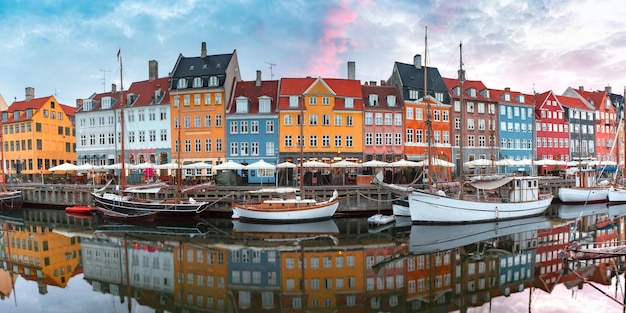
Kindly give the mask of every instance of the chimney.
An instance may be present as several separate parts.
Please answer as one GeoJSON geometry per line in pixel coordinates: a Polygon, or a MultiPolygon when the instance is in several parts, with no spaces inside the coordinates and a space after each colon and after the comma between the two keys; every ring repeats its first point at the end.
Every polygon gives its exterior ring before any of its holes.
{"type": "Polygon", "coordinates": [[[579,86],[578,89],[580,91],[584,91],[584,86],[579,86]]]}
{"type": "Polygon", "coordinates": [[[356,79],[355,70],[355,62],[353,61],[348,61],[347,66],[347,78],[350,80],[354,80],[356,79]]]}
{"type": "Polygon", "coordinates": [[[370,81],[370,86],[376,86],[377,82],[376,84],[376,81],[370,81]]]}
{"type": "Polygon", "coordinates": [[[505,87],[504,91],[509,92],[510,92],[511,88],[510,90],[510,87],[505,87]]]}
{"type": "Polygon", "coordinates": [[[111,93],[115,93],[117,91],[116,84],[112,84],[111,87],[111,93]]]}
{"type": "Polygon", "coordinates": [[[261,70],[257,70],[256,73],[256,81],[255,86],[259,87],[260,86],[261,86],[262,77],[262,73],[261,70]]]}
{"type": "Polygon", "coordinates": [[[421,56],[420,54],[416,54],[414,57],[414,62],[413,62],[416,69],[421,69],[422,65],[421,64],[421,56]]]}
{"type": "Polygon", "coordinates": [[[32,87],[26,87],[25,90],[25,100],[30,100],[34,99],[35,95],[35,89],[32,87]]]}
{"type": "Polygon", "coordinates": [[[612,88],[611,86],[607,86],[606,85],[605,90],[608,94],[611,94],[612,92],[612,88]]]}
{"type": "Polygon", "coordinates": [[[150,60],[149,63],[149,81],[153,81],[157,79],[158,77],[158,62],[155,60],[150,60]]]}
{"type": "Polygon", "coordinates": [[[76,108],[80,108],[83,104],[83,99],[76,99],[76,108]]]}
{"type": "Polygon", "coordinates": [[[380,86],[386,86],[386,81],[384,80],[380,80],[380,86]]]}
{"type": "Polygon", "coordinates": [[[207,56],[206,42],[202,42],[201,49],[201,57],[204,58],[207,56]]]}

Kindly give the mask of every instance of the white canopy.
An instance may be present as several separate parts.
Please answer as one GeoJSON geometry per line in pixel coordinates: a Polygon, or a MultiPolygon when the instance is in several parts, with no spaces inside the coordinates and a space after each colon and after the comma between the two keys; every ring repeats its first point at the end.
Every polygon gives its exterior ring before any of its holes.
{"type": "MultiPolygon", "coordinates": [[[[114,163],[116,164],[106,165],[102,167],[105,169],[121,169],[122,167],[122,163],[114,163]]],[[[132,165],[129,163],[124,163],[124,168],[127,169],[131,169],[132,165]]]]}
{"type": "Polygon", "coordinates": [[[303,167],[308,168],[326,168],[330,167],[330,164],[322,162],[316,161],[307,161],[302,164],[303,167]]]}
{"type": "Polygon", "coordinates": [[[140,169],[155,168],[156,164],[149,162],[143,162],[145,163],[136,164],[132,165],[131,169],[140,169]]]}
{"type": "Polygon", "coordinates": [[[390,163],[390,166],[393,167],[422,167],[422,164],[418,163],[419,162],[410,161],[403,159],[401,160],[390,163]]]}
{"type": "Polygon", "coordinates": [[[183,165],[182,168],[187,169],[211,169],[212,167],[212,165],[204,162],[202,161],[198,162],[197,162],[189,164],[183,165]]]}
{"type": "Polygon", "coordinates": [[[276,166],[273,164],[268,163],[261,159],[261,160],[258,161],[245,166],[244,165],[244,169],[251,170],[275,170],[276,166]]]}
{"type": "Polygon", "coordinates": [[[286,162],[279,163],[276,167],[279,168],[296,168],[297,166],[296,164],[289,162],[286,161],[286,162]]]}
{"type": "Polygon", "coordinates": [[[490,166],[492,165],[492,161],[491,160],[483,159],[474,159],[476,160],[466,162],[465,161],[464,166],[473,167],[479,167],[490,166]]]}
{"type": "Polygon", "coordinates": [[[237,163],[231,160],[228,160],[227,162],[214,166],[214,169],[217,170],[237,170],[244,169],[244,165],[237,163]]]}
{"type": "Polygon", "coordinates": [[[76,170],[79,171],[93,171],[104,170],[103,166],[99,165],[94,165],[90,163],[86,163],[76,166],[76,170]]]}
{"type": "Polygon", "coordinates": [[[370,161],[369,161],[362,163],[362,167],[387,167],[391,165],[389,163],[377,160],[372,160],[370,161]]]}
{"type": "Polygon", "coordinates": [[[495,165],[500,166],[516,166],[520,165],[514,160],[510,159],[503,159],[495,162],[495,165]]]}
{"type": "Polygon", "coordinates": [[[432,162],[428,162],[428,160],[425,160],[417,162],[416,161],[417,165],[415,166],[428,166],[433,165],[431,166],[448,167],[455,167],[455,164],[447,161],[435,158],[431,158],[432,162]]]}
{"type": "Polygon", "coordinates": [[[169,163],[161,164],[155,166],[155,169],[178,169],[179,167],[178,163],[174,162],[169,163]]]}
{"type": "Polygon", "coordinates": [[[358,163],[345,160],[340,160],[342,161],[336,162],[331,164],[330,167],[335,168],[357,168],[362,166],[362,165],[358,163]]]}
{"type": "Polygon", "coordinates": [[[71,163],[63,163],[63,164],[49,168],[48,171],[56,172],[57,171],[62,172],[73,171],[77,170],[77,166],[71,163]]]}

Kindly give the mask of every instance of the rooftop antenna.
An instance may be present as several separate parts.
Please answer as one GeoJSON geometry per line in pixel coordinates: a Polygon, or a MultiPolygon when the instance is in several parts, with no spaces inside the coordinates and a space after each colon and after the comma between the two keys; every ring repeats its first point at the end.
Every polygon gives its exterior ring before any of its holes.
{"type": "Polygon", "coordinates": [[[103,86],[103,92],[106,92],[106,72],[110,72],[110,71],[102,69],[99,69],[99,71],[103,72],[102,84],[103,86]]]}
{"type": "Polygon", "coordinates": [[[269,64],[270,72],[270,77],[272,78],[270,78],[272,81],[274,76],[273,71],[273,67],[277,66],[277,64],[272,63],[268,62],[264,62],[268,64],[269,64]]]}

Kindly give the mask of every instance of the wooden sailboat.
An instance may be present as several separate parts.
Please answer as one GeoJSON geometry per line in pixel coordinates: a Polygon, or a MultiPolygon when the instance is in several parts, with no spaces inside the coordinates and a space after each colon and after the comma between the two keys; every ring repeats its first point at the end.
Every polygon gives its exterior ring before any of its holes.
{"type": "Polygon", "coordinates": [[[121,194],[105,192],[106,188],[99,189],[92,192],[92,197],[94,202],[94,206],[102,208],[106,210],[113,211],[123,214],[133,214],[146,211],[155,212],[161,215],[177,216],[184,215],[193,215],[201,213],[209,206],[209,202],[202,202],[196,201],[192,198],[185,200],[181,200],[180,181],[177,185],[177,198],[164,200],[148,200],[136,198],[132,196],[124,194],[126,182],[125,173],[125,125],[124,108],[125,108],[122,78],[122,59],[120,55],[119,59],[120,63],[120,103],[121,137],[121,153],[122,157],[120,178],[121,194]]]}
{"type": "Polygon", "coordinates": [[[2,191],[0,193],[0,211],[5,210],[18,209],[22,207],[23,201],[23,195],[21,190],[15,191],[8,191],[6,184],[6,179],[4,150],[4,144],[3,127],[1,122],[0,125],[0,153],[2,164],[2,174],[0,178],[2,187],[2,191]]]}
{"type": "MultiPolygon", "coordinates": [[[[314,199],[308,199],[303,197],[303,179],[300,179],[299,188],[294,196],[289,196],[285,197],[281,190],[288,190],[284,188],[270,189],[266,189],[259,191],[254,191],[254,193],[280,193],[284,196],[274,197],[258,202],[249,203],[245,201],[232,203],[233,214],[233,218],[245,221],[286,222],[297,222],[328,219],[332,218],[336,211],[339,205],[338,192],[334,191],[332,197],[327,200],[321,201],[314,199]]],[[[304,138],[303,134],[304,112],[304,95],[302,98],[300,112],[300,138],[304,138]]],[[[300,149],[300,174],[303,178],[303,165],[304,161],[303,152],[303,142],[299,141],[300,149]]]]}
{"type": "MultiPolygon", "coordinates": [[[[472,223],[519,218],[542,214],[552,202],[553,196],[540,194],[538,177],[527,176],[515,177],[495,176],[478,181],[465,182],[462,167],[460,178],[461,180],[459,196],[448,196],[441,192],[432,193],[416,190],[409,194],[408,199],[412,223],[439,223],[443,224],[472,223]],[[472,191],[464,192],[464,187],[467,182],[472,191]]],[[[464,120],[464,88],[465,74],[463,69],[462,52],[462,44],[460,44],[460,55],[459,84],[461,109],[460,118],[462,124],[464,120]]],[[[461,161],[461,167],[464,160],[463,153],[463,142],[461,142],[459,149],[461,161]]],[[[465,128],[461,125],[461,138],[465,138],[465,128]]]]}

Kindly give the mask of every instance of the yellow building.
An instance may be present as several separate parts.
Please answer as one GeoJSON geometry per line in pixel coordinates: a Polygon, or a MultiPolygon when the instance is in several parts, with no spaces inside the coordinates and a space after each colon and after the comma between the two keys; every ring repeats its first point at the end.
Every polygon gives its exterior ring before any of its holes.
{"type": "Polygon", "coordinates": [[[38,178],[43,166],[43,173],[47,173],[48,168],[68,162],[75,163],[76,157],[75,149],[76,145],[74,116],[75,108],[59,103],[54,96],[34,98],[34,89],[30,87],[26,89],[26,100],[13,102],[6,111],[2,113],[2,134],[5,164],[5,168],[12,174],[19,174],[26,175],[26,179],[33,181],[38,178]]]}
{"type": "Polygon", "coordinates": [[[327,162],[336,161],[343,158],[355,161],[363,158],[363,105],[360,81],[347,79],[297,78],[283,78],[280,83],[279,100],[279,150],[281,159],[295,161],[299,158],[300,148],[298,141],[302,132],[304,158],[322,160],[327,162]],[[300,127],[299,121],[301,113],[304,113],[304,127],[300,127]]]}
{"type": "Polygon", "coordinates": [[[241,80],[236,50],[229,54],[207,55],[206,45],[203,41],[201,57],[185,57],[180,54],[172,73],[170,91],[172,142],[172,161],[189,162],[203,161],[215,165],[225,160],[226,152],[226,133],[224,125],[225,117],[225,104],[228,103],[236,82],[241,80]]]}

